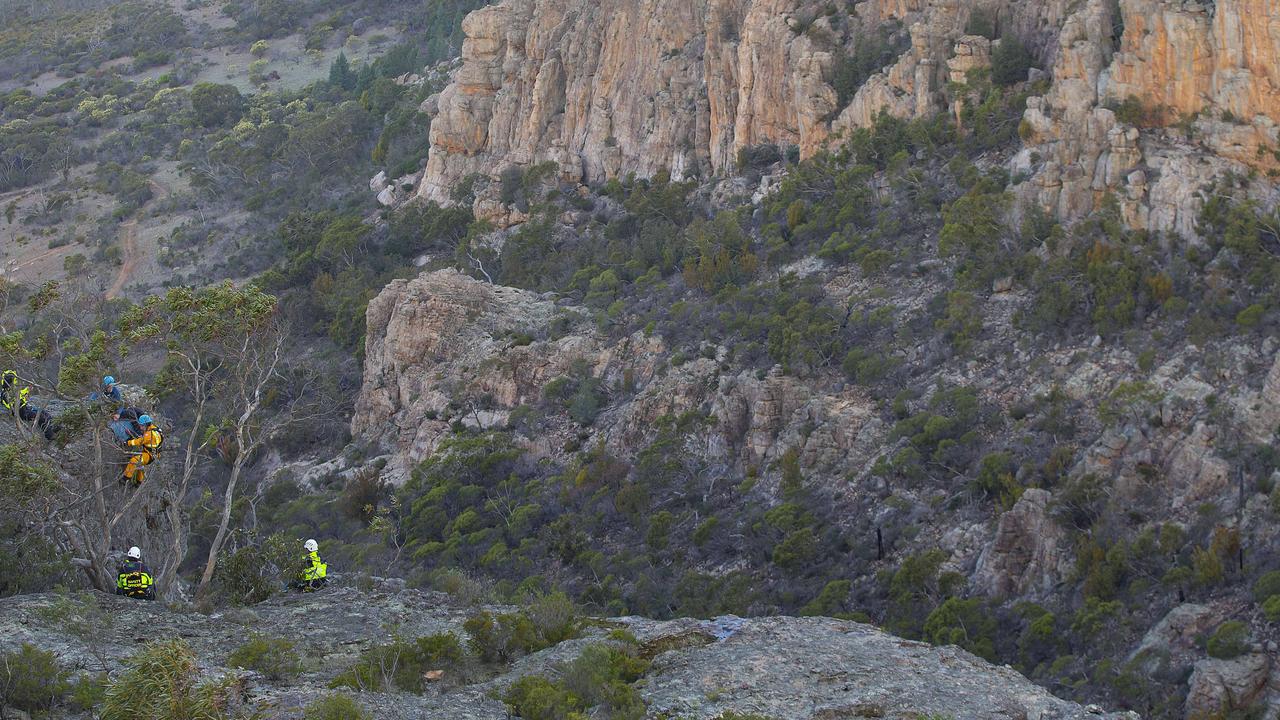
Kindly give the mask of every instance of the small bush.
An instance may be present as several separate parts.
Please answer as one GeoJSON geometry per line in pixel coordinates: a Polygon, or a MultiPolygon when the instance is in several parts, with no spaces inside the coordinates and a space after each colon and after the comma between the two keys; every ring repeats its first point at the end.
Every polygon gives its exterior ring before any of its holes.
{"type": "Polygon", "coordinates": [[[580,704],[579,699],[571,694],[568,690],[540,676],[526,676],[521,678],[508,689],[503,699],[522,720],[562,720],[579,715],[574,711],[580,704]]]}
{"type": "Polygon", "coordinates": [[[1220,625],[1208,640],[1206,650],[1211,657],[1221,659],[1229,659],[1237,657],[1249,651],[1249,628],[1241,621],[1227,621],[1220,625]]]}
{"type": "Polygon", "coordinates": [[[524,616],[518,613],[502,614],[494,614],[483,611],[465,621],[464,628],[469,637],[469,646],[483,661],[491,663],[508,662],[523,652],[540,649],[532,623],[524,616]]]}
{"type": "Polygon", "coordinates": [[[18,651],[7,653],[0,657],[0,706],[9,706],[29,712],[44,712],[61,700],[68,691],[67,672],[60,668],[53,653],[41,650],[25,642],[18,651]]]}
{"type": "Polygon", "coordinates": [[[258,672],[271,681],[278,682],[296,677],[301,671],[300,657],[294,649],[294,643],[288,640],[254,634],[250,640],[233,651],[227,658],[228,665],[258,672]]]}
{"type": "Polygon", "coordinates": [[[633,647],[596,644],[585,648],[579,657],[565,667],[562,680],[557,683],[540,676],[526,676],[510,687],[504,698],[514,713],[525,720],[566,720],[588,717],[606,717],[612,720],[638,720],[645,716],[645,706],[632,685],[647,672],[649,663],[636,655],[633,647]]]}
{"type": "Polygon", "coordinates": [[[101,720],[135,720],[141,717],[150,720],[189,720],[193,718],[216,720],[233,716],[240,708],[241,695],[233,680],[198,682],[200,674],[194,654],[183,640],[150,642],[127,661],[125,670],[107,687],[100,715],[101,720]]]}
{"type": "Polygon", "coordinates": [[[578,625],[577,612],[569,598],[562,591],[535,596],[528,608],[518,613],[493,614],[484,610],[464,622],[464,629],[468,634],[470,647],[486,662],[509,662],[519,655],[537,651],[576,636],[578,625]]]}
{"type": "Polygon", "coordinates": [[[549,645],[556,644],[576,636],[578,628],[578,612],[572,601],[563,591],[536,595],[524,610],[524,614],[532,623],[534,631],[549,645]]]}
{"type": "Polygon", "coordinates": [[[928,616],[924,626],[924,636],[930,642],[937,645],[956,645],[990,661],[995,661],[995,638],[998,630],[995,618],[988,613],[981,600],[977,598],[963,599],[953,597],[948,599],[928,616]]]}
{"type": "Polygon", "coordinates": [[[1253,587],[1253,596],[1256,602],[1261,603],[1274,596],[1280,595],[1280,570],[1264,573],[1255,583],[1253,587]]]}
{"type": "Polygon", "coordinates": [[[389,644],[376,646],[364,651],[357,662],[331,682],[330,687],[348,687],[363,691],[378,691],[393,687],[408,692],[423,692],[426,672],[434,670],[456,670],[465,661],[465,654],[457,638],[448,632],[419,638],[412,642],[398,638],[389,644]]]}
{"type": "Polygon", "coordinates": [[[1280,622],[1280,595],[1274,595],[1261,604],[1264,615],[1268,621],[1273,623],[1280,622]]]}
{"type": "Polygon", "coordinates": [[[304,709],[303,720],[369,720],[370,716],[354,699],[347,695],[339,693],[312,702],[304,709]]]}
{"type": "Polygon", "coordinates": [[[1028,70],[1032,67],[1034,60],[1027,48],[1016,38],[1011,36],[1002,38],[992,54],[992,81],[999,85],[1010,85],[1026,80],[1028,76],[1028,70]]]}

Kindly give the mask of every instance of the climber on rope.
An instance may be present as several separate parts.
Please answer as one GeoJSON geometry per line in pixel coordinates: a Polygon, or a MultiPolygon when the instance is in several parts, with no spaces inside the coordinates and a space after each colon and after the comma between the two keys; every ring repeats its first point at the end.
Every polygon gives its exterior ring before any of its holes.
{"type": "Polygon", "coordinates": [[[155,600],[154,580],[148,567],[142,560],[140,548],[134,546],[128,550],[126,562],[118,568],[116,588],[116,594],[136,599],[155,600]]]}
{"type": "Polygon", "coordinates": [[[140,435],[126,441],[125,445],[130,454],[120,480],[121,485],[131,484],[136,487],[141,485],[145,478],[145,467],[151,464],[158,457],[163,441],[163,432],[154,425],[151,416],[143,414],[139,417],[137,422],[142,431],[140,435]]]}
{"type": "Polygon", "coordinates": [[[313,539],[308,539],[304,544],[304,548],[307,554],[303,557],[301,567],[295,580],[290,584],[289,588],[302,592],[313,592],[327,585],[327,565],[322,560],[318,552],[318,542],[313,539]]]}
{"type": "Polygon", "coordinates": [[[52,417],[44,410],[29,404],[30,388],[25,386],[19,387],[17,373],[12,370],[6,370],[0,377],[0,404],[10,415],[15,415],[24,422],[32,423],[39,427],[47,440],[52,440],[59,428],[53,421],[52,417]]]}

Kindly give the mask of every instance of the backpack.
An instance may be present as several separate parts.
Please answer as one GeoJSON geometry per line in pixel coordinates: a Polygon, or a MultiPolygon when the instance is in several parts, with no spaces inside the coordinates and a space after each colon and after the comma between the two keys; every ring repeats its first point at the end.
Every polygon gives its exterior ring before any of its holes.
{"type": "Polygon", "coordinates": [[[153,425],[150,432],[155,439],[154,444],[144,444],[147,450],[154,454],[158,454],[162,447],[164,438],[163,432],[157,427],[153,425]]]}

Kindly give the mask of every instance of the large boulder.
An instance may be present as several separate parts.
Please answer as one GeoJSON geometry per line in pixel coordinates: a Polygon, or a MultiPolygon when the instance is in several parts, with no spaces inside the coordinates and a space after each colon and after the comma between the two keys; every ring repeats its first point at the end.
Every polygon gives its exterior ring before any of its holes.
{"type": "Polygon", "coordinates": [[[1232,659],[1219,659],[1207,658],[1196,663],[1190,679],[1186,705],[1187,717],[1207,717],[1220,712],[1250,708],[1262,694],[1267,684],[1272,662],[1269,655],[1262,653],[1252,653],[1232,659]]]}

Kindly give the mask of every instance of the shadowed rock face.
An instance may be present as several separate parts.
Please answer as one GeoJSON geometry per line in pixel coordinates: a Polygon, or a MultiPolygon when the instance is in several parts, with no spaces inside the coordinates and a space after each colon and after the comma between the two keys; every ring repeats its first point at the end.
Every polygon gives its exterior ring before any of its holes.
{"type": "MultiPolygon", "coordinates": [[[[1022,153],[1012,167],[1030,178],[1019,195],[1070,221],[1087,216],[1107,192],[1116,195],[1131,227],[1194,235],[1201,187],[1224,173],[1276,169],[1280,132],[1280,8],[1269,0],[1224,0],[1211,4],[1162,0],[1033,0],[1022,2],[867,0],[850,16],[825,14],[821,5],[807,0],[556,0],[505,0],[468,16],[462,64],[454,82],[434,102],[430,157],[418,196],[446,203],[456,182],[475,172],[495,177],[504,167],[556,162],[563,180],[592,183],[631,173],[645,178],[666,169],[676,177],[731,173],[740,149],[765,143],[794,146],[807,158],[847,130],[871,124],[881,112],[909,119],[959,107],[946,84],[963,76],[985,49],[963,30],[977,7],[994,14],[1003,32],[1035,48],[1052,84],[1046,94],[1028,100],[1022,153]],[[890,65],[873,74],[843,104],[834,87],[839,62],[884,23],[894,23],[909,47],[890,65]],[[1141,129],[1125,123],[1110,108],[1130,97],[1139,99],[1150,116],[1141,129]],[[1165,129],[1196,116],[1191,136],[1165,129]]],[[[495,198],[481,194],[476,211],[503,225],[520,218],[492,207],[495,198]]],[[[1264,181],[1255,192],[1269,197],[1274,188],[1264,181]]]]}
{"type": "MultiPolygon", "coordinates": [[[[655,661],[638,686],[652,717],[713,718],[727,711],[796,719],[848,717],[912,718],[934,714],[958,718],[1116,718],[1056,698],[1010,669],[994,667],[966,652],[901,640],[866,625],[823,618],[776,618],[655,621],[629,617],[604,621],[581,637],[526,657],[481,684],[430,690],[423,696],[400,693],[359,693],[357,699],[380,718],[443,720],[508,717],[505,707],[488,695],[531,673],[555,677],[560,664],[573,659],[591,641],[602,641],[610,628],[627,627],[655,661]]],[[[207,616],[171,610],[162,605],[100,595],[94,598],[109,618],[91,638],[74,635],[45,620],[41,610],[55,602],[56,595],[34,595],[0,600],[0,649],[12,650],[27,642],[55,653],[64,665],[89,670],[114,669],[146,640],[182,637],[193,647],[203,672],[213,676],[236,671],[226,667],[226,657],[253,632],[295,640],[306,670],[296,680],[276,685],[250,672],[247,676],[249,697],[280,718],[296,718],[302,706],[326,692],[325,686],[367,647],[386,641],[393,625],[406,638],[450,631],[462,637],[461,623],[473,611],[451,605],[445,595],[403,589],[400,584],[377,582],[370,592],[340,586],[314,595],[277,597],[256,606],[207,616]]]]}

